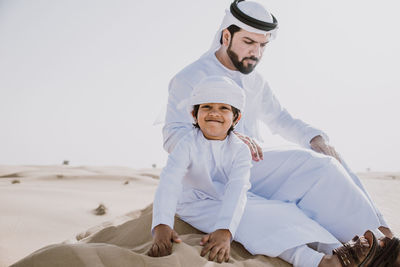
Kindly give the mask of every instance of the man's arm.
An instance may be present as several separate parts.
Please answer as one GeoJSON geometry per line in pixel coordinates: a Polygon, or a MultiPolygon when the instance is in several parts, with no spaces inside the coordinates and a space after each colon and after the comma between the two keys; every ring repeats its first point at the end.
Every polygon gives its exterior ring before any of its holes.
{"type": "Polygon", "coordinates": [[[169,154],[166,167],[162,171],[160,175],[160,181],[154,198],[152,223],[153,243],[148,253],[149,256],[157,257],[169,255],[172,250],[172,243],[175,242],[179,243],[180,240],[177,234],[173,229],[174,219],[177,204],[179,196],[182,190],[182,180],[187,171],[190,161],[190,148],[187,139],[183,139],[176,146],[173,152],[169,154]]]}
{"type": "Polygon", "coordinates": [[[265,122],[272,132],[274,134],[278,134],[280,135],[289,141],[296,143],[302,146],[308,148],[312,148],[310,143],[313,138],[317,136],[321,136],[325,141],[329,141],[328,136],[322,131],[306,123],[299,119],[292,117],[290,113],[286,109],[282,107],[279,101],[272,92],[267,83],[265,83],[263,93],[262,102],[261,119],[265,122]]]}
{"type": "Polygon", "coordinates": [[[169,92],[167,108],[165,122],[163,129],[163,145],[165,150],[169,153],[173,150],[177,143],[193,128],[192,124],[193,120],[187,107],[180,107],[179,105],[185,100],[189,98],[192,91],[192,87],[186,80],[179,76],[175,76],[171,81],[169,85],[169,92]]]}
{"type": "Polygon", "coordinates": [[[302,120],[293,118],[286,109],[281,106],[278,100],[274,95],[266,83],[264,90],[263,101],[263,107],[265,107],[263,115],[265,121],[273,133],[279,134],[286,139],[299,144],[306,148],[310,148],[317,152],[334,157],[340,162],[340,158],[334,147],[328,144],[329,138],[324,132],[302,121],[302,120]]]}

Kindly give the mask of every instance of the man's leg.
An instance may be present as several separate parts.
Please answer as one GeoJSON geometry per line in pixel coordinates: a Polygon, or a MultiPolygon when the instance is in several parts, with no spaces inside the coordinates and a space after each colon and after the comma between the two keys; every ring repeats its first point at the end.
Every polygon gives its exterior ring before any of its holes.
{"type": "Polygon", "coordinates": [[[287,250],[278,256],[289,263],[290,263],[295,267],[318,267],[320,263],[325,255],[325,254],[316,251],[312,249],[306,245],[303,245],[287,250]]]}
{"type": "Polygon", "coordinates": [[[350,239],[356,234],[362,235],[365,230],[378,228],[381,224],[377,216],[375,209],[367,195],[359,188],[340,163],[334,159],[312,151],[303,149],[265,150],[264,160],[253,164],[251,181],[252,185],[251,191],[263,197],[294,203],[309,217],[319,223],[341,241],[344,242],[350,239]]]}
{"type": "MultiPolygon", "coordinates": [[[[352,171],[343,159],[341,156],[341,162],[343,166],[354,182],[365,194],[372,204],[373,205],[378,217],[381,224],[381,226],[388,228],[389,228],[387,223],[382,214],[377,208],[373,202],[369,194],[362,183],[358,176],[352,171]]],[[[385,235],[387,234],[385,233],[384,233],[385,235]]]]}

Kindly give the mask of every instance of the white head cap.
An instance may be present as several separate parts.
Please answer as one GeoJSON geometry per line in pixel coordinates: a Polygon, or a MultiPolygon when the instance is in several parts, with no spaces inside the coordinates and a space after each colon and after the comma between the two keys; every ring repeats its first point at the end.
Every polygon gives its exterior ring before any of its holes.
{"type": "MultiPolygon", "coordinates": [[[[220,26],[220,27],[215,35],[214,39],[210,48],[203,56],[213,53],[221,46],[220,42],[222,31],[227,28],[231,25],[235,25],[249,32],[264,34],[270,33],[271,35],[269,41],[275,38],[277,33],[278,25],[273,29],[260,29],[260,27],[257,28],[243,22],[233,15],[231,11],[227,9],[225,12],[226,13],[220,26]]],[[[262,23],[273,24],[277,22],[273,15],[269,12],[260,4],[256,2],[248,1],[241,1],[237,3],[237,9],[241,12],[250,17],[262,23]]],[[[235,3],[231,4],[234,5],[235,3]]]]}
{"type": "Polygon", "coordinates": [[[245,104],[245,94],[242,88],[237,85],[234,81],[227,77],[221,76],[208,76],[199,82],[194,88],[188,102],[188,105],[192,106],[200,104],[209,103],[221,103],[228,104],[242,111],[243,111],[245,104]]]}

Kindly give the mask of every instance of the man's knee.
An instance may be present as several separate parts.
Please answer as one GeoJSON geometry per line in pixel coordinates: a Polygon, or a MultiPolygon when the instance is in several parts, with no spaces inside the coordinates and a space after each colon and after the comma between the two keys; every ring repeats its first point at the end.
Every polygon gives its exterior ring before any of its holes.
{"type": "Polygon", "coordinates": [[[320,167],[323,167],[337,169],[343,169],[343,167],[341,163],[335,158],[334,157],[310,150],[308,150],[311,158],[311,160],[315,161],[320,167]]]}

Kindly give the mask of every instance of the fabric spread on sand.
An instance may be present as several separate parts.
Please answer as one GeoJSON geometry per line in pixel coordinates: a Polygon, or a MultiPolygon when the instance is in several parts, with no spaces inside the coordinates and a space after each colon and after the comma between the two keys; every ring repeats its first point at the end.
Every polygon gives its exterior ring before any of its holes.
{"type": "Polygon", "coordinates": [[[200,257],[201,247],[199,243],[203,233],[192,227],[178,218],[175,218],[175,229],[183,241],[179,244],[174,244],[172,254],[166,257],[154,258],[147,256],[146,253],[152,242],[152,237],[150,231],[152,216],[152,204],[143,210],[129,214],[128,220],[118,226],[103,224],[103,226],[93,228],[84,233],[77,236],[80,240],[73,243],[66,243],[51,245],[43,248],[22,259],[10,267],[31,267],[35,266],[48,267],[56,266],[61,267],[67,266],[82,267],[94,266],[98,267],[125,266],[189,266],[193,267],[198,266],[243,266],[247,267],[258,266],[291,266],[278,258],[271,258],[260,255],[252,255],[245,250],[239,243],[233,242],[231,246],[231,257],[229,262],[221,264],[214,262],[208,262],[206,257],[200,257]]]}

